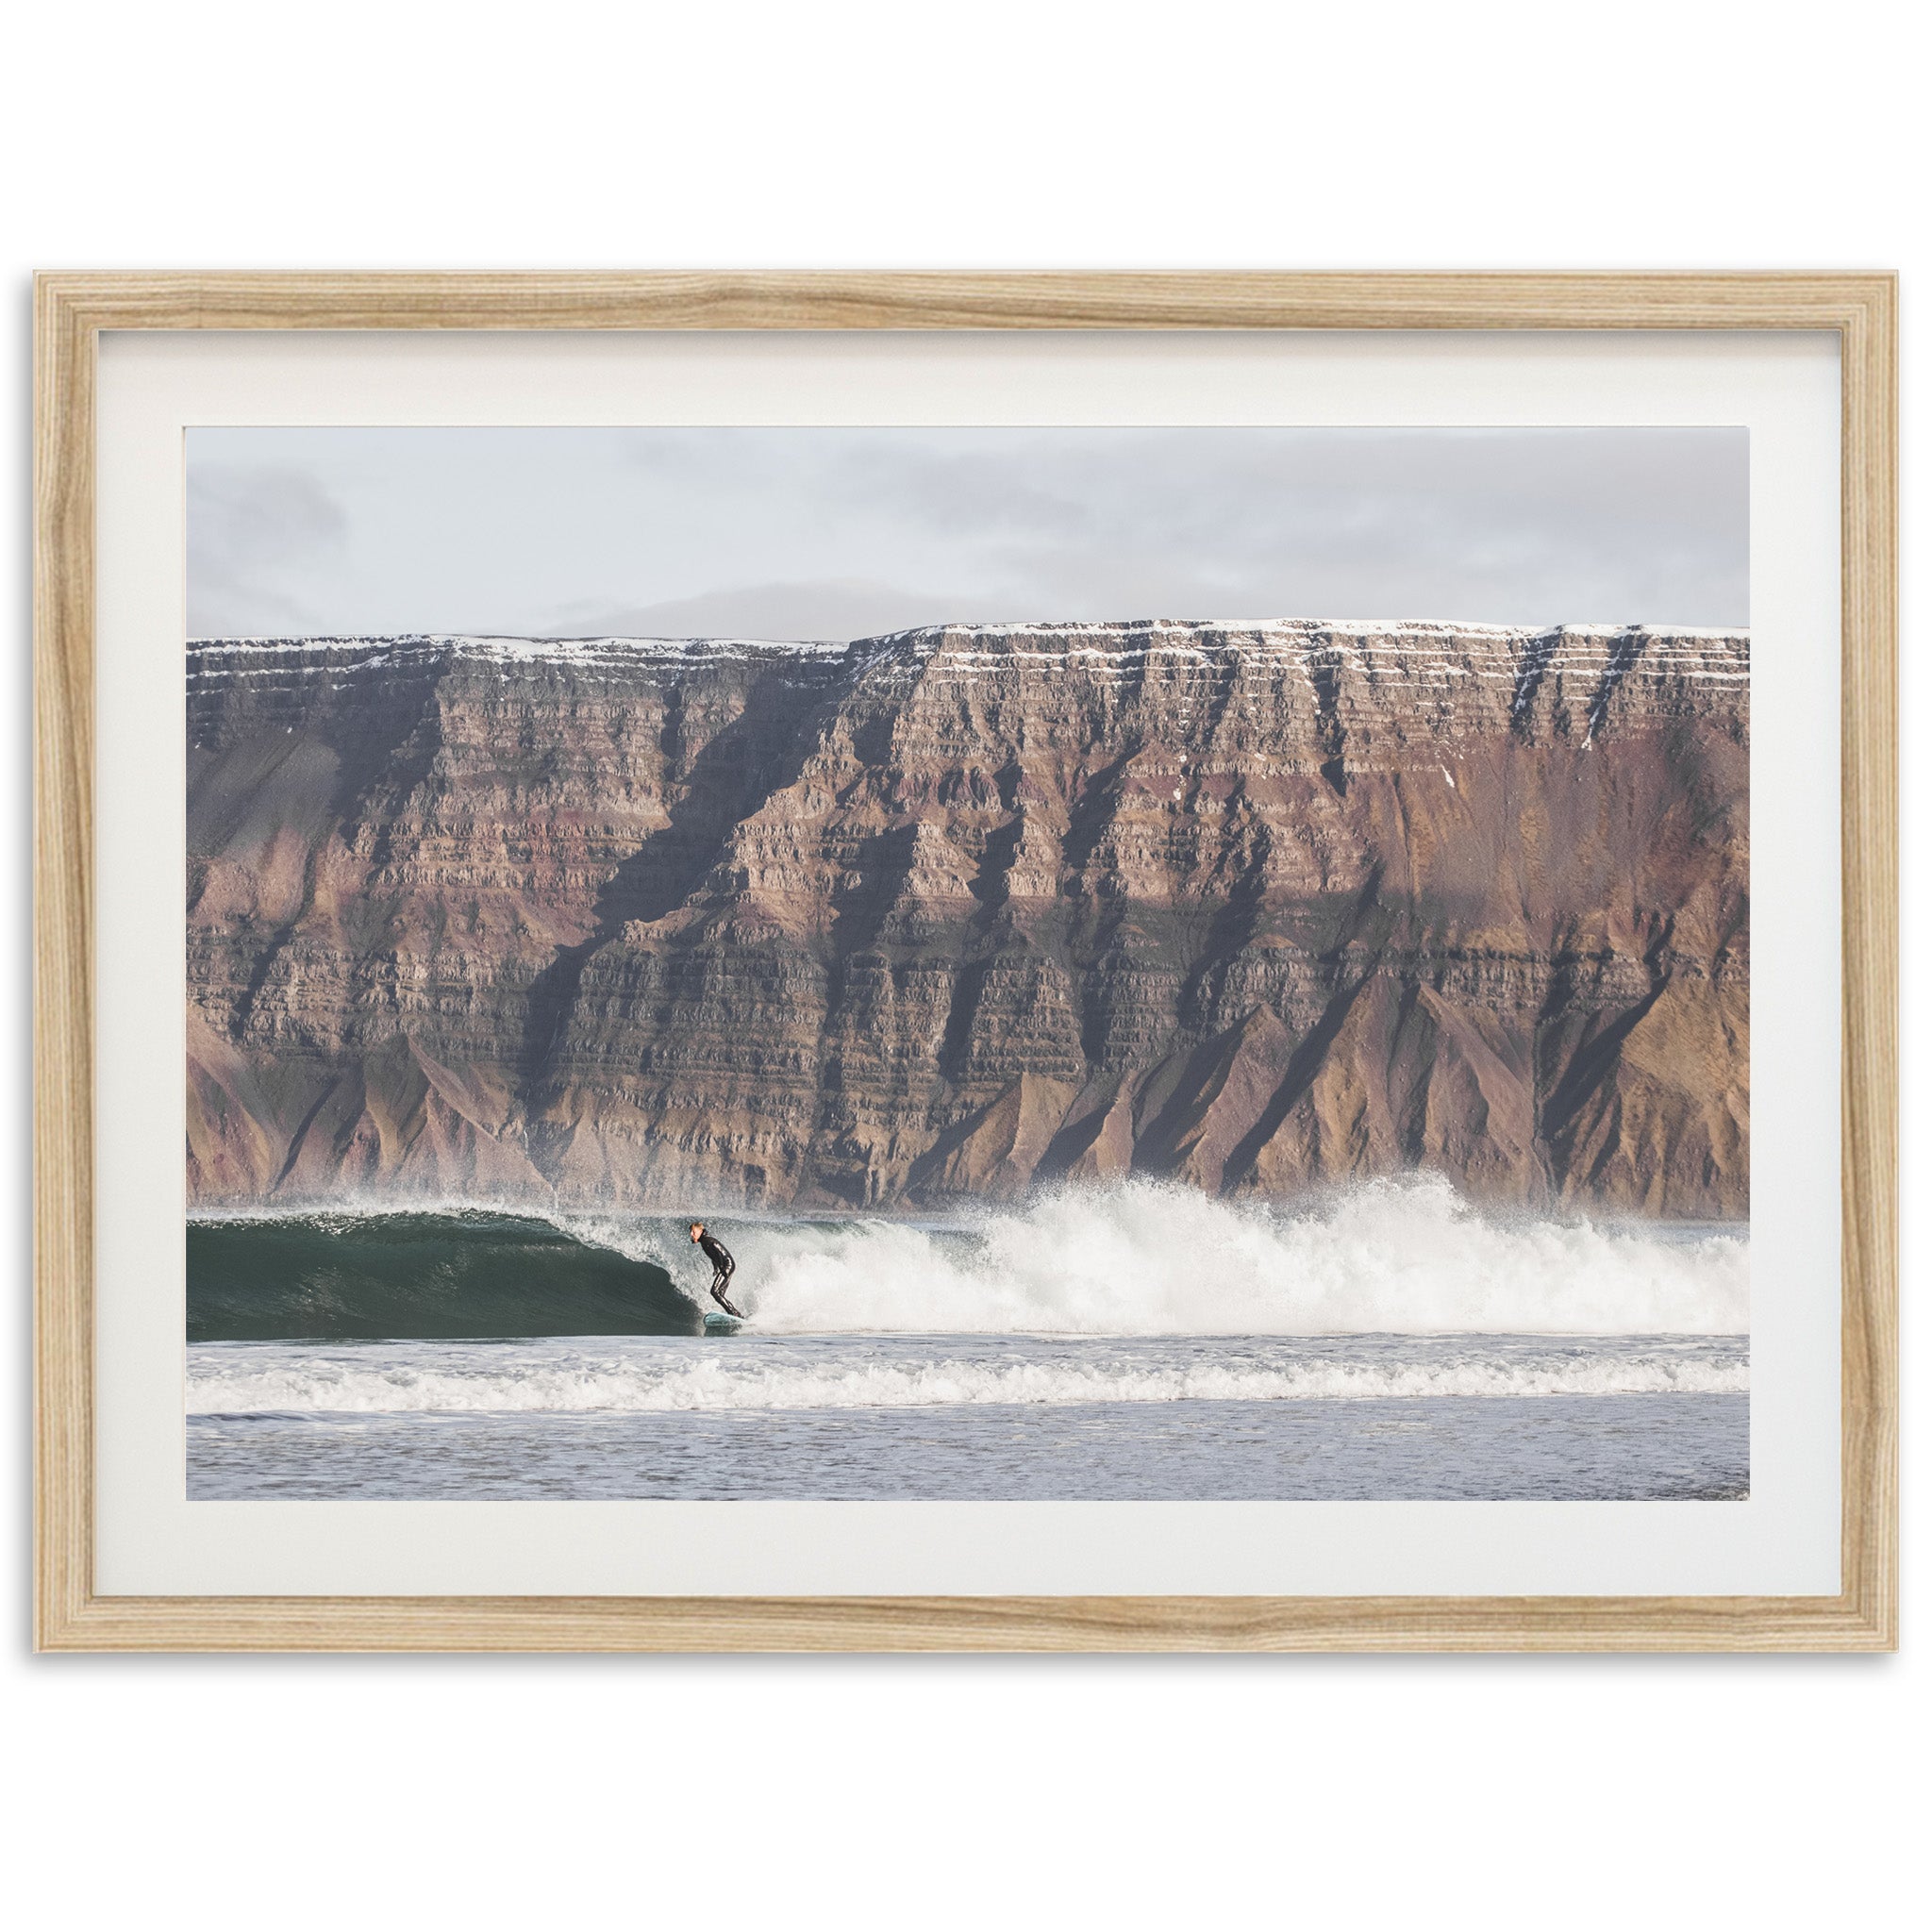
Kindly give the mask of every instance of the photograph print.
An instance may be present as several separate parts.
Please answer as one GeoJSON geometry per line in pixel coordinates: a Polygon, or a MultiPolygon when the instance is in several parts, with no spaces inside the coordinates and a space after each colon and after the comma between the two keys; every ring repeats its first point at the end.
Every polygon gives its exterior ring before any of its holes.
{"type": "Polygon", "coordinates": [[[1741,428],[203,428],[188,432],[186,1199],[188,1491],[191,1498],[313,1500],[1725,1500],[1749,1494],[1749,449],[1741,428]]]}

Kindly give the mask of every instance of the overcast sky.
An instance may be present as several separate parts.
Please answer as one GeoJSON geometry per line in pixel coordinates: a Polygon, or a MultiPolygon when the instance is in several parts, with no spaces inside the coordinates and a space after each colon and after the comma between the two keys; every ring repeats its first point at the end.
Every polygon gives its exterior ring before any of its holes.
{"type": "Polygon", "coordinates": [[[1748,439],[1743,429],[1212,429],[429,428],[200,428],[189,431],[189,628],[192,637],[407,632],[843,639],[926,623],[1233,617],[1426,618],[1508,624],[1579,622],[1736,626],[1748,624],[1748,439]]]}

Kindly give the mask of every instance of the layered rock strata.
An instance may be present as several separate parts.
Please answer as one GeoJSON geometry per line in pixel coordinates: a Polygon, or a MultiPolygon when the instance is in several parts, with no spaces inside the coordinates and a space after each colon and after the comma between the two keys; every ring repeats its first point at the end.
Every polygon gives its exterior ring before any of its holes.
{"type": "Polygon", "coordinates": [[[1439,624],[1152,623],[939,627],[842,645],[423,638],[201,642],[189,650],[189,1191],[201,1203],[412,1192],[616,1206],[922,1207],[1069,1176],[1166,1175],[1228,1194],[1279,1195],[1347,1176],[1436,1168],[1479,1196],[1709,1219],[1748,1212],[1748,638],[1587,625],[1541,632],[1439,624]]]}

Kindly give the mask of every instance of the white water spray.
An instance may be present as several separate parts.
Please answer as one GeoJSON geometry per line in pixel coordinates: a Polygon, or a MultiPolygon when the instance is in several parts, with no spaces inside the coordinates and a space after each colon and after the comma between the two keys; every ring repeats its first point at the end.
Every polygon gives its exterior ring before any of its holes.
{"type": "MultiPolygon", "coordinates": [[[[1068,1189],[946,1230],[892,1221],[718,1223],[741,1262],[733,1291],[764,1333],[1058,1333],[1092,1335],[1399,1333],[1738,1334],[1749,1330],[1749,1244],[1747,1236],[1507,1216],[1476,1209],[1439,1177],[1363,1183],[1300,1208],[1228,1203],[1183,1187],[1137,1180],[1104,1190],[1068,1189]]],[[[661,1224],[570,1218],[572,1231],[666,1267],[700,1303],[706,1271],[661,1224]]]]}

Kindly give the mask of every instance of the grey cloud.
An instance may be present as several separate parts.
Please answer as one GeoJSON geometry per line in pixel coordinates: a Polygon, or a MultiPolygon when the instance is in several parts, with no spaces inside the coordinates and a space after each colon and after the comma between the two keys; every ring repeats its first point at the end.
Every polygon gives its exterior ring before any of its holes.
{"type": "Polygon", "coordinates": [[[307,587],[318,572],[341,561],[349,537],[349,516],[341,504],[311,475],[297,469],[191,464],[187,491],[189,625],[191,635],[309,626],[307,587]]]}
{"type": "Polygon", "coordinates": [[[847,637],[938,621],[1274,615],[1442,617],[1491,622],[1623,621],[1719,625],[1748,623],[1748,443],[1740,429],[837,428],[211,430],[191,432],[191,597],[194,629],[424,629],[847,637]]]}
{"type": "Polygon", "coordinates": [[[614,636],[652,637],[721,636],[781,640],[844,641],[938,623],[1015,621],[1021,610],[988,603],[983,595],[918,593],[872,581],[759,584],[652,605],[583,605],[567,611],[542,634],[555,637],[614,636]]]}
{"type": "Polygon", "coordinates": [[[877,508],[941,533],[970,530],[984,536],[1022,531],[1035,544],[1070,538],[1093,528],[1096,518],[1090,464],[1082,463],[1069,475],[1067,466],[1020,453],[936,450],[925,444],[899,444],[875,441],[849,451],[830,480],[832,489],[851,504],[877,508]]]}

